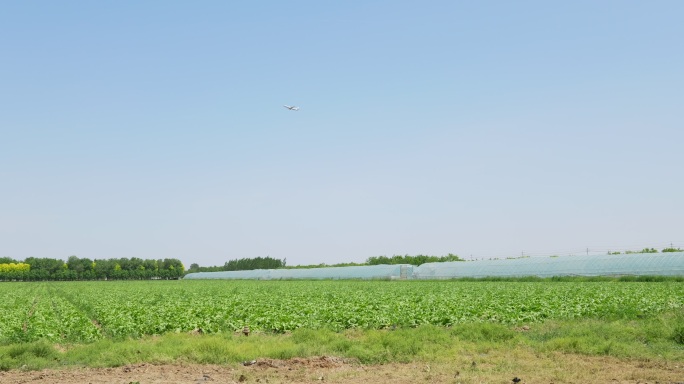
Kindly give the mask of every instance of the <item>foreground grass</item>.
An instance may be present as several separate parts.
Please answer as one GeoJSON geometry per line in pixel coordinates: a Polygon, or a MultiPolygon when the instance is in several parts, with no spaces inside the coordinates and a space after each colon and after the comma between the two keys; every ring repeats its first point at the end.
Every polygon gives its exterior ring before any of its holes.
{"type": "Polygon", "coordinates": [[[488,323],[475,323],[450,327],[424,326],[391,330],[352,330],[342,331],[300,329],[288,334],[255,333],[247,337],[236,334],[221,334],[201,335],[180,333],[117,341],[106,339],[87,344],[64,345],[41,341],[0,346],[0,370],[20,369],[29,370],[66,367],[114,367],[139,363],[167,364],[184,363],[215,364],[234,364],[259,358],[284,359],[328,355],[353,359],[363,364],[422,362],[445,363],[458,357],[471,356],[474,362],[477,356],[524,353],[539,356],[549,356],[559,353],[667,362],[672,361],[684,362],[684,310],[643,319],[610,321],[593,319],[566,321],[554,321],[517,327],[488,323]]]}

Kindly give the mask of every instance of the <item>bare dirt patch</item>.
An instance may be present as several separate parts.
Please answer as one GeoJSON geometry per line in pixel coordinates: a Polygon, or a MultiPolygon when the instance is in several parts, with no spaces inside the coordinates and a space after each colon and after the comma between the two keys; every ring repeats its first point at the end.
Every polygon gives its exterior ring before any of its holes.
{"type": "Polygon", "coordinates": [[[203,384],[224,383],[317,383],[323,382],[348,384],[389,383],[513,383],[513,378],[520,378],[519,383],[553,383],[676,384],[684,384],[684,363],[636,361],[624,361],[611,358],[556,354],[543,357],[517,354],[503,359],[499,356],[479,357],[475,360],[470,361],[472,357],[455,357],[453,362],[362,365],[357,362],[329,356],[283,360],[269,359],[260,359],[244,364],[227,366],[213,365],[183,364],[166,365],[138,364],[115,368],[73,368],[58,370],[0,372],[0,383],[16,384],[23,383],[62,383],[67,384],[86,383],[97,384],[101,383],[142,384],[181,383],[203,384]]]}

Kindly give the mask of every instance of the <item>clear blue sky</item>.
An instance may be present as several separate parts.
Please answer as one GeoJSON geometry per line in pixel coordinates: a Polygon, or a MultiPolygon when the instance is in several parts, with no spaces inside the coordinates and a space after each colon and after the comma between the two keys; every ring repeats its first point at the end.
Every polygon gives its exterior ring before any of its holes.
{"type": "Polygon", "coordinates": [[[268,1],[254,2],[198,1],[19,1],[0,4],[0,257],[179,258],[186,264],[215,265],[234,258],[270,256],[298,264],[362,261],[370,256],[404,254],[460,255],[468,258],[579,251],[684,244],[684,2],[680,1],[268,1]],[[287,111],[282,104],[301,106],[300,112],[287,111]]]}

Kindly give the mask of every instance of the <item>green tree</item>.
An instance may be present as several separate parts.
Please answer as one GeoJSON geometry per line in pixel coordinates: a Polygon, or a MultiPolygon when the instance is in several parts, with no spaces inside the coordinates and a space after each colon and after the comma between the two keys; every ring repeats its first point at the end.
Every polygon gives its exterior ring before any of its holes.
{"type": "Polygon", "coordinates": [[[76,256],[69,256],[67,263],[68,269],[76,273],[80,279],[89,279],[84,276],[92,276],[91,272],[93,271],[93,260],[86,258],[79,258],[76,256]]]}
{"type": "Polygon", "coordinates": [[[4,264],[17,263],[17,261],[11,258],[7,257],[0,257],[0,264],[4,264]]]}

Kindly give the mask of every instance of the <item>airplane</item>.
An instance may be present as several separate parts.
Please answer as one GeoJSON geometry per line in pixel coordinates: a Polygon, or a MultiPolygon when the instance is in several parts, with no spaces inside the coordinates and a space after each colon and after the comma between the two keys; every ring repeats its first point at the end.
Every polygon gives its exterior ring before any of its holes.
{"type": "Polygon", "coordinates": [[[299,109],[300,108],[296,106],[292,106],[284,105],[284,107],[292,111],[298,111],[299,109]]]}

